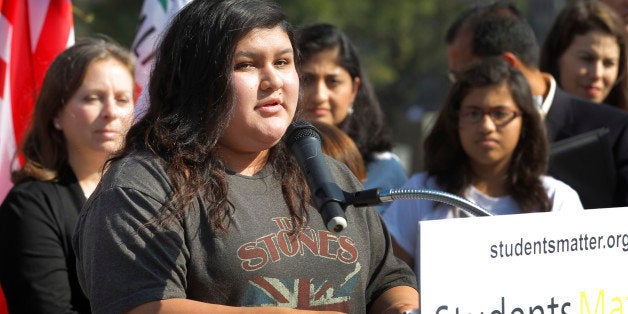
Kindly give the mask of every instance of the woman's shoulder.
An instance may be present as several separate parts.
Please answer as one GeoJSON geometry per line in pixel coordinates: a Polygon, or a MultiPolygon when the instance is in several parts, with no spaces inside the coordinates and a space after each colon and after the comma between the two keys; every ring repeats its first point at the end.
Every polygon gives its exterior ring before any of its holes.
{"type": "Polygon", "coordinates": [[[363,186],[347,166],[343,163],[329,156],[325,155],[326,161],[333,179],[344,189],[360,190],[363,189],[363,186]]]}
{"type": "Polygon", "coordinates": [[[552,212],[553,211],[561,210],[565,208],[572,209],[582,209],[582,205],[578,194],[575,190],[565,183],[559,180],[549,176],[541,176],[542,182],[548,196],[552,200],[553,206],[552,212]]]}
{"type": "Polygon", "coordinates": [[[408,177],[407,173],[399,157],[395,154],[391,152],[381,152],[373,155],[373,160],[366,164],[367,174],[367,179],[364,186],[371,187],[394,188],[400,187],[407,181],[408,177]]]}
{"type": "Polygon", "coordinates": [[[60,189],[67,189],[68,185],[66,181],[53,180],[45,181],[33,179],[28,179],[17,184],[11,188],[7,197],[12,196],[22,196],[41,197],[55,193],[60,189]]]}
{"type": "Polygon", "coordinates": [[[404,185],[403,188],[424,189],[437,189],[437,185],[435,179],[426,172],[419,172],[412,175],[404,185]]]}
{"type": "Polygon", "coordinates": [[[378,171],[376,170],[387,171],[391,171],[391,170],[405,173],[405,169],[402,163],[400,158],[395,154],[391,152],[381,152],[373,155],[374,159],[366,164],[367,170],[369,172],[378,171]]]}
{"type": "Polygon", "coordinates": [[[58,184],[58,182],[52,180],[50,181],[43,181],[30,178],[15,185],[11,188],[10,192],[16,192],[23,193],[37,191],[44,189],[46,189],[58,184]]]}
{"type": "Polygon", "coordinates": [[[112,162],[104,174],[100,183],[83,207],[81,215],[87,217],[100,217],[108,215],[118,215],[120,208],[125,208],[128,215],[143,215],[154,208],[146,205],[154,202],[164,204],[172,193],[173,188],[168,177],[157,156],[147,152],[133,152],[112,162]]]}
{"type": "Polygon", "coordinates": [[[163,167],[160,162],[158,157],[153,154],[146,151],[136,151],[122,157],[112,162],[106,173],[113,173],[117,176],[125,175],[131,173],[136,175],[145,172],[163,171],[163,167]]]}
{"type": "Polygon", "coordinates": [[[372,161],[369,163],[380,164],[387,164],[400,165],[401,167],[401,160],[398,155],[397,155],[393,152],[389,151],[386,151],[382,152],[376,152],[372,154],[372,161]]]}
{"type": "Polygon", "coordinates": [[[553,177],[545,175],[544,174],[541,178],[542,183],[545,189],[548,193],[553,193],[565,191],[572,191],[576,191],[568,185],[562,181],[553,177]]]}
{"type": "Polygon", "coordinates": [[[23,215],[38,216],[44,220],[65,215],[61,213],[78,212],[84,199],[77,182],[74,187],[71,182],[60,180],[43,181],[32,179],[28,179],[12,187],[0,205],[1,219],[7,219],[5,215],[9,212],[19,213],[18,215],[25,219],[23,215]]]}
{"type": "Polygon", "coordinates": [[[129,154],[113,162],[103,176],[100,189],[105,190],[112,188],[126,188],[144,191],[169,190],[170,186],[167,174],[158,157],[151,153],[144,151],[137,151],[129,154]]]}

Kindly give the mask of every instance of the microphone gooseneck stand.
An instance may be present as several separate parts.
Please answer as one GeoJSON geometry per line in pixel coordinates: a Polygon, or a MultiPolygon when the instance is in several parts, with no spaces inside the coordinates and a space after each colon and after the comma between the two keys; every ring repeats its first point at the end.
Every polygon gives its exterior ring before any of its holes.
{"type": "Polygon", "coordinates": [[[383,203],[401,199],[422,199],[440,202],[459,208],[470,216],[492,216],[490,213],[478,205],[468,200],[457,195],[446,192],[436,190],[418,189],[391,189],[387,190],[375,189],[371,189],[350,193],[345,192],[345,198],[347,203],[358,207],[364,207],[378,205],[383,203]]]}

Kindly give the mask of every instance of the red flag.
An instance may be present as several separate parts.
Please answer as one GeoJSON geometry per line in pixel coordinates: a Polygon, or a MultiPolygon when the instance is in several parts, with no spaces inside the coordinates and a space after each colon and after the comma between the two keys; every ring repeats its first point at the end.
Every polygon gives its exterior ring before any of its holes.
{"type": "Polygon", "coordinates": [[[70,0],[0,0],[1,13],[0,18],[0,201],[4,198],[11,186],[9,179],[10,171],[18,166],[13,159],[17,146],[20,142],[29,123],[35,98],[47,69],[54,57],[74,42],[72,7],[70,0]]]}
{"type": "Polygon", "coordinates": [[[0,314],[8,314],[8,311],[6,301],[4,297],[4,295],[1,286],[0,287],[0,314]]]}
{"type": "MultiPolygon", "coordinates": [[[[35,98],[43,80],[46,70],[56,55],[74,43],[74,35],[72,11],[72,5],[70,0],[0,0],[0,186],[0,202],[3,200],[12,185],[10,181],[10,172],[19,166],[19,160],[14,159],[15,153],[29,123],[35,98]]],[[[3,296],[0,294],[0,313],[7,313],[3,296]]]]}

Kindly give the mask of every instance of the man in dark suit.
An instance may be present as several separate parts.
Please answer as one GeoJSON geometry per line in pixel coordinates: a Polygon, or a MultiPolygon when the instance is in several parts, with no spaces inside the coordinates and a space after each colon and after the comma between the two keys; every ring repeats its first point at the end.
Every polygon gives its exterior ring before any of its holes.
{"type": "Polygon", "coordinates": [[[462,12],[450,27],[446,38],[450,75],[454,80],[456,74],[471,66],[482,58],[500,56],[512,66],[522,72],[528,81],[536,102],[541,113],[545,118],[550,144],[557,146],[564,140],[593,131],[599,131],[594,144],[600,155],[596,156],[576,145],[554,159],[550,159],[549,174],[568,184],[578,192],[585,208],[595,208],[628,206],[628,113],[604,104],[596,104],[569,94],[557,87],[554,79],[550,74],[541,72],[538,67],[539,49],[533,30],[514,5],[502,1],[474,6],[462,12]],[[599,180],[594,180],[592,176],[601,175],[604,186],[600,187],[599,180]],[[610,167],[606,164],[597,160],[609,160],[610,167]]]}

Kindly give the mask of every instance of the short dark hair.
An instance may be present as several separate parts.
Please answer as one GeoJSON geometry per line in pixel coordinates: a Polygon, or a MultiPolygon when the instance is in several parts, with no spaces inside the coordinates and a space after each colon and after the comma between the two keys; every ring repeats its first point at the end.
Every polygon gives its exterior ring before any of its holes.
{"type": "Polygon", "coordinates": [[[533,102],[529,86],[524,76],[500,57],[493,57],[484,59],[466,71],[461,73],[449,92],[445,103],[439,113],[434,126],[424,144],[426,169],[430,176],[434,176],[440,188],[451,193],[461,195],[471,185],[473,173],[470,167],[469,158],[462,146],[458,131],[458,111],[463,100],[473,89],[491,86],[505,85],[522,113],[522,125],[519,141],[513,153],[508,172],[507,189],[525,213],[534,210],[549,211],[551,205],[540,179],[546,171],[548,163],[548,143],[544,125],[538,111],[533,102]]]}
{"type": "Polygon", "coordinates": [[[538,68],[539,52],[539,46],[534,31],[514,4],[507,1],[498,1],[490,3],[479,4],[468,8],[459,15],[449,28],[446,35],[446,43],[451,44],[465,29],[472,32],[471,48],[474,55],[481,57],[491,57],[500,55],[505,52],[510,52],[514,54],[529,68],[538,68]]]}

